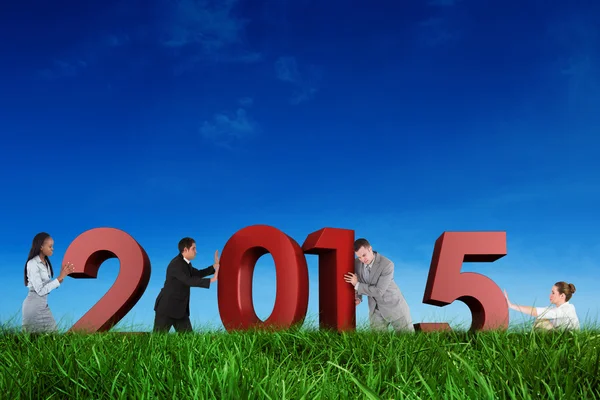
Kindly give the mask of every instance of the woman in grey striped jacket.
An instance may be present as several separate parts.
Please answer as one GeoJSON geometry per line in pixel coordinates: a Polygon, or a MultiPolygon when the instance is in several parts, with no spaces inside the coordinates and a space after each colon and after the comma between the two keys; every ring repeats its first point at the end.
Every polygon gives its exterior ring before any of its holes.
{"type": "Polygon", "coordinates": [[[53,269],[49,258],[53,253],[53,246],[54,242],[51,236],[47,233],[41,232],[34,237],[24,270],[24,281],[29,290],[28,294],[23,303],[22,310],[22,326],[24,331],[29,332],[53,332],[57,331],[57,326],[53,316],[48,306],[47,297],[50,292],[60,286],[66,276],[73,272],[74,268],[71,262],[63,265],[59,276],[53,280],[53,269]]]}

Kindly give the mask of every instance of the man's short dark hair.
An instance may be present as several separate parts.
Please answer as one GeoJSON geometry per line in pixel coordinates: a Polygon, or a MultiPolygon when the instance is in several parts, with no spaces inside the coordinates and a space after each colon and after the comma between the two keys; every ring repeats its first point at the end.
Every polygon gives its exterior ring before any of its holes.
{"type": "Polygon", "coordinates": [[[361,239],[357,239],[354,243],[354,251],[357,252],[361,247],[365,247],[365,249],[369,248],[370,246],[370,244],[368,240],[363,238],[359,238],[361,239]]]}
{"type": "Polygon", "coordinates": [[[186,248],[190,249],[195,242],[195,240],[189,237],[184,237],[186,238],[181,239],[178,245],[179,252],[182,253],[183,253],[184,249],[186,248]]]}

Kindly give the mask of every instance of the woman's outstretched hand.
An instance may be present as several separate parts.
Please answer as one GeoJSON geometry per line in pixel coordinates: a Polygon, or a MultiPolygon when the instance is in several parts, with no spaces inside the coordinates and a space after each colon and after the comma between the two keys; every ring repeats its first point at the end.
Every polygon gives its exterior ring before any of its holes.
{"type": "Polygon", "coordinates": [[[511,308],[512,306],[512,304],[509,299],[507,293],[505,289],[504,291],[504,295],[507,302],[508,307],[511,308]]]}

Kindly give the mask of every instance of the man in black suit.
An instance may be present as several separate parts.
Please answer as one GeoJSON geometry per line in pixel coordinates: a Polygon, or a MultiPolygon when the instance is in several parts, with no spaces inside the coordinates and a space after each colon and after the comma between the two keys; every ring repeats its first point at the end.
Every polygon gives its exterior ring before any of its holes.
{"type": "Polygon", "coordinates": [[[155,311],[154,332],[168,332],[173,325],[177,332],[191,332],[192,330],[189,314],[190,287],[198,287],[209,288],[211,282],[216,282],[218,275],[219,264],[218,249],[215,253],[213,265],[201,270],[193,268],[191,262],[195,258],[197,251],[194,239],[186,237],[180,241],[178,247],[180,253],[168,264],[165,283],[155,302],[155,311]],[[214,278],[208,279],[204,277],[214,274],[214,278]]]}

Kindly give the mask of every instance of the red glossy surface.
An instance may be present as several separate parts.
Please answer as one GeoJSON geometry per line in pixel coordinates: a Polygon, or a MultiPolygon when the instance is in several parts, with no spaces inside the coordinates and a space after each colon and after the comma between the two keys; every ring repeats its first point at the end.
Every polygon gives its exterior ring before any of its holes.
{"type": "Polygon", "coordinates": [[[304,252],[308,254],[318,254],[319,258],[319,319],[320,327],[340,331],[354,330],[356,326],[356,313],[354,299],[354,291],[353,286],[344,281],[343,277],[348,272],[354,272],[354,231],[350,230],[334,228],[324,228],[309,235],[302,246],[304,252]]]}
{"type": "Polygon", "coordinates": [[[121,320],[134,306],[138,302],[145,290],[149,281],[151,270],[150,261],[144,249],[129,235],[121,230],[110,228],[97,228],[87,231],[78,236],[69,246],[63,259],[63,263],[70,262],[74,264],[75,271],[68,276],[75,278],[90,278],[95,279],[102,262],[112,258],[118,258],[120,262],[120,269],[116,280],[107,293],[71,327],[69,331],[98,332],[107,331],[121,320]]]}
{"type": "Polygon", "coordinates": [[[471,330],[507,329],[508,325],[508,310],[504,296],[500,288],[489,278],[481,274],[469,272],[461,272],[463,262],[493,262],[507,254],[506,239],[506,232],[444,232],[436,241],[423,301],[423,303],[441,306],[447,305],[457,300],[467,304],[472,314],[472,321],[471,330]]]}
{"type": "Polygon", "coordinates": [[[220,264],[218,284],[218,301],[221,320],[227,330],[242,330],[250,328],[286,328],[303,322],[308,308],[308,271],[305,257],[298,243],[281,231],[273,227],[264,225],[255,225],[241,229],[230,238],[223,249],[220,264]],[[257,260],[263,255],[268,253],[272,254],[276,271],[276,297],[273,311],[266,321],[261,321],[256,314],[253,303],[252,294],[253,287],[252,278],[257,260]]]}

